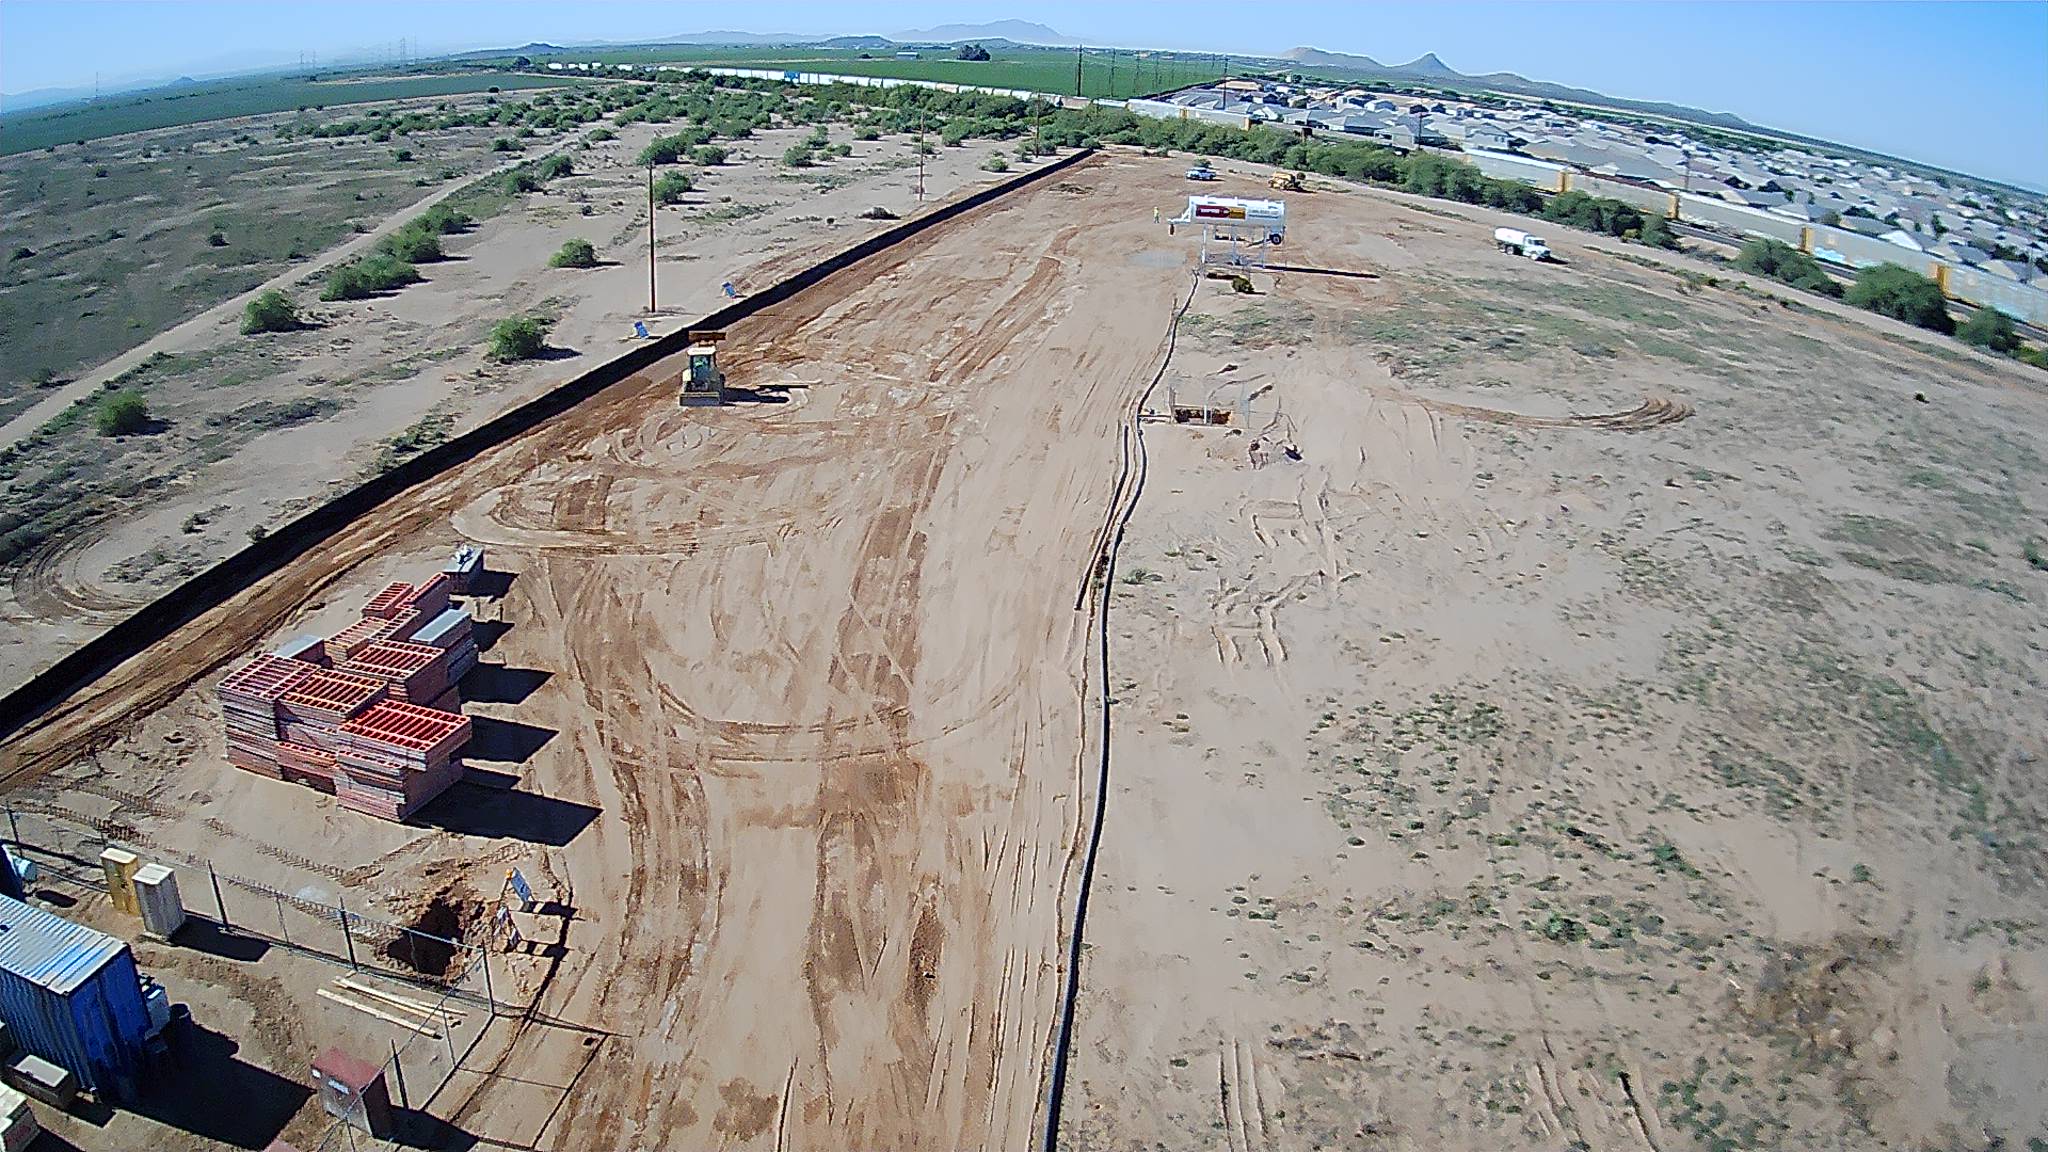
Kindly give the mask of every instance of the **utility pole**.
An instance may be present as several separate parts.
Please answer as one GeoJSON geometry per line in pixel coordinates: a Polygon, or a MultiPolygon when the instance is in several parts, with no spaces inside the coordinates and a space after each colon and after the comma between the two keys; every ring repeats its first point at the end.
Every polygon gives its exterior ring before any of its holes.
{"type": "Polygon", "coordinates": [[[655,164],[650,160],[648,167],[649,247],[649,313],[651,318],[657,311],[656,284],[656,231],[655,220],[656,206],[654,188],[655,164]]]}
{"type": "Polygon", "coordinates": [[[1076,50],[1075,93],[1077,97],[1084,97],[1083,84],[1082,57],[1083,49],[1077,45],[1076,50]]]}
{"type": "Polygon", "coordinates": [[[1110,55],[1108,75],[1109,97],[1113,100],[1116,95],[1115,66],[1117,51],[1113,46],[1110,50],[1110,55]]]}

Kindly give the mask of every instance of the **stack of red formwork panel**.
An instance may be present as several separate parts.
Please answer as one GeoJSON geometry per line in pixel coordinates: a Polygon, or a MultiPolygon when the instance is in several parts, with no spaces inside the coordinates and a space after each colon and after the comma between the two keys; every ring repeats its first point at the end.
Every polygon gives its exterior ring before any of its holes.
{"type": "Polygon", "coordinates": [[[449,682],[447,653],[435,646],[410,643],[384,641],[368,645],[342,666],[344,671],[386,681],[391,699],[453,711],[444,705],[452,687],[449,682]]]}
{"type": "Polygon", "coordinates": [[[340,726],[340,745],[336,750],[336,799],[345,807],[395,821],[405,819],[462,777],[464,767],[459,754],[472,733],[468,717],[394,701],[383,701],[340,726]]]}
{"type": "Polygon", "coordinates": [[[365,619],[376,618],[395,618],[408,610],[414,591],[413,586],[405,582],[396,582],[387,586],[372,597],[365,606],[362,613],[365,619]]]}
{"type": "Polygon", "coordinates": [[[407,603],[410,610],[417,613],[420,621],[430,621],[448,608],[454,580],[446,573],[436,573],[426,581],[414,587],[407,603]]]}
{"type": "Polygon", "coordinates": [[[351,625],[327,640],[325,646],[330,664],[335,667],[342,667],[364,648],[371,644],[390,640],[407,641],[422,619],[416,613],[406,610],[394,618],[368,617],[351,625]]]}
{"type": "Polygon", "coordinates": [[[336,789],[335,756],[323,748],[286,741],[279,744],[278,763],[279,778],[289,782],[306,785],[324,793],[333,794],[336,789]]]}
{"type": "Polygon", "coordinates": [[[234,765],[275,779],[279,776],[278,753],[280,734],[279,698],[321,671],[315,665],[272,655],[258,655],[225,677],[216,689],[222,707],[227,739],[227,759],[234,765]]]}
{"type": "Polygon", "coordinates": [[[283,740],[299,746],[332,753],[340,742],[337,729],[343,723],[382,701],[387,694],[387,684],[382,680],[341,671],[315,669],[312,674],[279,697],[280,734],[283,740]]]}

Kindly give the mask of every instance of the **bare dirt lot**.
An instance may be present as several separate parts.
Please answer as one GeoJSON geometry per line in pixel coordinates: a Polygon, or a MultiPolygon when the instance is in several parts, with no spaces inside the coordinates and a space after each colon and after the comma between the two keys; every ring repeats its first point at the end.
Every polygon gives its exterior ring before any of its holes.
{"type": "MultiPolygon", "coordinates": [[[[1030,1141],[1059,986],[1066,880],[1082,801],[1080,684],[1084,617],[1073,610],[1111,497],[1118,427],[1156,363],[1188,250],[1151,226],[1146,208],[1178,190],[1162,167],[1101,159],[904,245],[734,329],[721,354],[746,402],[719,410],[679,409],[673,365],[652,372],[396,503],[136,662],[8,746],[13,768],[57,767],[20,799],[57,819],[119,821],[134,840],[348,898],[362,914],[401,922],[457,875],[475,892],[495,893],[509,864],[545,878],[574,915],[561,956],[509,957],[497,991],[516,1000],[537,994],[539,1017],[488,1031],[433,1110],[474,1139],[548,1147],[1022,1147],[1030,1141]],[[220,662],[278,631],[328,624],[384,579],[434,564],[458,538],[481,541],[510,580],[484,677],[507,691],[470,686],[477,766],[518,779],[511,794],[465,784],[415,828],[370,824],[307,791],[248,777],[224,765],[211,686],[220,662]],[[105,738],[106,751],[70,764],[70,749],[105,738]]],[[[289,1076],[314,1023],[273,1045],[245,1039],[244,1059],[289,1076]]]]}
{"type": "Polygon", "coordinates": [[[1150,424],[1151,473],[1115,582],[1111,813],[1089,925],[1066,1146],[1078,1149],[2015,1148],[2048,1139],[2048,988],[2042,786],[2048,578],[2022,556],[2048,509],[2041,453],[2048,398],[2017,369],[1927,344],[1915,335],[1641,264],[1631,249],[1552,230],[1568,266],[1534,267],[1489,251],[1490,214],[1326,194],[1290,198],[1290,260],[1378,276],[1257,275],[1252,298],[1210,284],[1194,303],[1168,376],[1183,401],[1250,395],[1265,467],[1239,429],[1150,424]]]}
{"type": "MultiPolygon", "coordinates": [[[[288,285],[310,323],[298,332],[239,335],[240,307],[227,307],[158,336],[138,351],[76,374],[88,397],[118,385],[145,395],[153,424],[141,435],[101,437],[79,410],[65,410],[1,461],[0,689],[13,687],[91,635],[335,491],[623,351],[642,318],[656,335],[716,307],[727,279],[741,289],[888,224],[861,215],[879,207],[899,217],[998,178],[981,168],[993,145],[943,148],[925,164],[926,200],[918,199],[915,146],[904,136],[856,142],[844,125],[829,130],[852,154],[796,170],[782,166],[783,151],[809,129],[770,129],[728,144],[725,164],[682,166],[696,187],[657,214],[660,314],[647,313],[647,185],[635,155],[666,126],[636,122],[584,148],[572,138],[544,144],[574,158],[578,172],[511,201],[470,230],[445,238],[449,259],[421,266],[427,281],[363,301],[319,303],[324,271],[288,285]],[[489,327],[515,314],[551,320],[548,356],[525,364],[496,364],[485,355],[489,327]],[[549,268],[548,260],[568,238],[590,240],[601,262],[593,269],[549,268]]],[[[135,186],[165,165],[200,164],[212,176],[156,195],[186,209],[111,249],[114,268],[55,273],[94,249],[73,225],[0,280],[0,305],[25,317],[55,307],[48,293],[77,281],[86,307],[152,324],[170,323],[166,308],[196,308],[222,294],[206,279],[149,294],[148,308],[107,301],[100,279],[133,287],[200,252],[238,261],[233,289],[275,272],[286,251],[324,269],[316,240],[348,236],[348,208],[368,227],[396,227],[433,188],[411,188],[412,172],[489,164],[491,128],[453,129],[414,140],[421,157],[399,165],[368,139],[254,144],[255,124],[171,130],[91,146],[114,174],[97,181],[67,147],[60,162],[37,153],[0,163],[0,194],[20,219],[41,210],[32,189],[40,182],[135,186]],[[229,218],[204,203],[251,188],[229,218]],[[200,237],[217,222],[231,243],[210,249],[200,237]],[[278,178],[286,168],[312,173],[295,182],[278,178]]],[[[98,207],[80,217],[92,227],[167,208],[150,200],[98,207]]],[[[0,413],[37,395],[24,378],[0,397],[0,413]]],[[[96,332],[108,316],[65,323],[65,331],[96,332]]],[[[38,338],[24,326],[9,335],[25,346],[38,338]]]]}
{"type": "MultiPolygon", "coordinates": [[[[1292,271],[1198,285],[1164,378],[1177,398],[1249,408],[1252,428],[1147,421],[1148,480],[1112,577],[1110,807],[1089,920],[1062,1146],[1076,1149],[1977,1148],[2048,1138],[2048,978],[2040,788],[2045,577],[2022,554],[2042,522],[2044,397],[2019,372],[1880,321],[1802,306],[1608,241],[1553,234],[1566,264],[1536,267],[1492,252],[1490,214],[1331,187],[1289,199],[1292,271]]],[[[1148,220],[1185,191],[1176,163],[1113,153],[946,225],[738,326],[721,353],[747,403],[683,411],[666,365],[401,498],[107,677],[0,748],[31,833],[83,861],[106,834],[402,924],[449,897],[474,921],[516,865],[557,912],[558,946],[499,956],[497,996],[534,1011],[490,1022],[427,1110],[435,1146],[1018,1149],[1035,1143],[1082,833],[1095,786],[1086,617],[1074,611],[1118,477],[1118,425],[1157,369],[1194,247],[1148,220]],[[466,695],[478,775],[404,827],[226,767],[212,686],[225,663],[282,635],[335,626],[384,581],[422,574],[463,538],[484,542],[509,585],[475,604],[492,644],[466,695]]],[[[288,949],[184,946],[142,953],[203,1024],[238,1043],[239,1079],[295,1139],[318,1133],[317,1107],[289,1094],[312,1050],[338,1040],[369,1050],[400,1035],[315,994],[337,967],[288,949]]],[[[128,1112],[65,1133],[80,1146],[211,1147],[240,1137],[128,1112]]],[[[184,869],[188,905],[207,910],[206,871],[184,869]]],[[[97,897],[72,913],[132,933],[97,897]]]]}

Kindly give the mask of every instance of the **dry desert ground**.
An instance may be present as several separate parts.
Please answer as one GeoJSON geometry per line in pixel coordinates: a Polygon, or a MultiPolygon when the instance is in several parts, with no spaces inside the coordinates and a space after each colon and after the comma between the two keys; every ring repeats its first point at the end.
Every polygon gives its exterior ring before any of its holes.
{"type": "MultiPolygon", "coordinates": [[[[1038,1145],[1085,853],[1103,801],[1059,1139],[1065,1149],[1980,1149],[2048,1141],[2048,981],[2041,801],[2048,580],[2020,552],[2042,525],[2048,396],[2016,366],[1619,242],[1554,234],[1563,263],[1536,267],[1492,250],[1493,214],[1331,184],[1292,197],[1284,268],[1250,274],[1250,294],[1193,274],[1196,241],[1151,222],[1185,192],[1178,163],[1112,149],[899,245],[735,326],[720,353],[742,402],[685,410],[668,361],[392,501],[90,686],[0,746],[26,839],[84,861],[109,837],[178,859],[191,906],[212,908],[205,864],[384,921],[472,931],[517,866],[546,898],[524,948],[493,957],[502,1016],[469,1008],[412,1129],[419,1147],[1021,1150],[1038,1145]],[[376,587],[429,572],[462,540],[486,544],[499,586],[471,599],[489,645],[464,705],[478,726],[473,775],[409,826],[367,820],[310,791],[229,768],[212,688],[231,661],[290,635],[338,627],[376,587]],[[1176,422],[1167,398],[1230,412],[1222,425],[1176,422]]],[[[59,1125],[78,1146],[213,1147],[323,1131],[299,1083],[308,1054],[338,1039],[370,1051],[404,1036],[321,995],[338,970],[318,952],[207,936],[213,947],[138,943],[138,956],[219,1040],[241,1122],[136,1113],[59,1125]]],[[[418,318],[347,319],[362,339],[401,340],[418,318]]],[[[80,897],[74,916],[117,927],[103,897],[80,897]]],[[[1245,167],[1222,190],[1254,195],[1265,175],[1245,167]]]]}

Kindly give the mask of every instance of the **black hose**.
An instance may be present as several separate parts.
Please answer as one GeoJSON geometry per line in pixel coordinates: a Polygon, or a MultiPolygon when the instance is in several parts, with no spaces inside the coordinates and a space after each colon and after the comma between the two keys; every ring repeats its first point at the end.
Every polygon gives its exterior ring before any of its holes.
{"type": "Polygon", "coordinates": [[[1106,813],[1110,765],[1111,697],[1110,691],[1109,592],[1117,551],[1143,488],[1147,468],[1142,425],[1142,407],[1161,381],[1175,348],[1179,322],[1191,304],[1200,280],[1197,276],[1186,300],[1181,302],[1170,317],[1165,356],[1134,407],[1121,443],[1124,456],[1109,512],[1111,527],[1089,575],[1101,574],[1102,590],[1097,596],[1102,690],[1099,767],[1095,802],[1082,865],[1068,950],[1067,970],[1049,1080],[1043,1143],[1044,1152],[1056,1151],[1078,993],[1085,919],[1106,813]]]}

